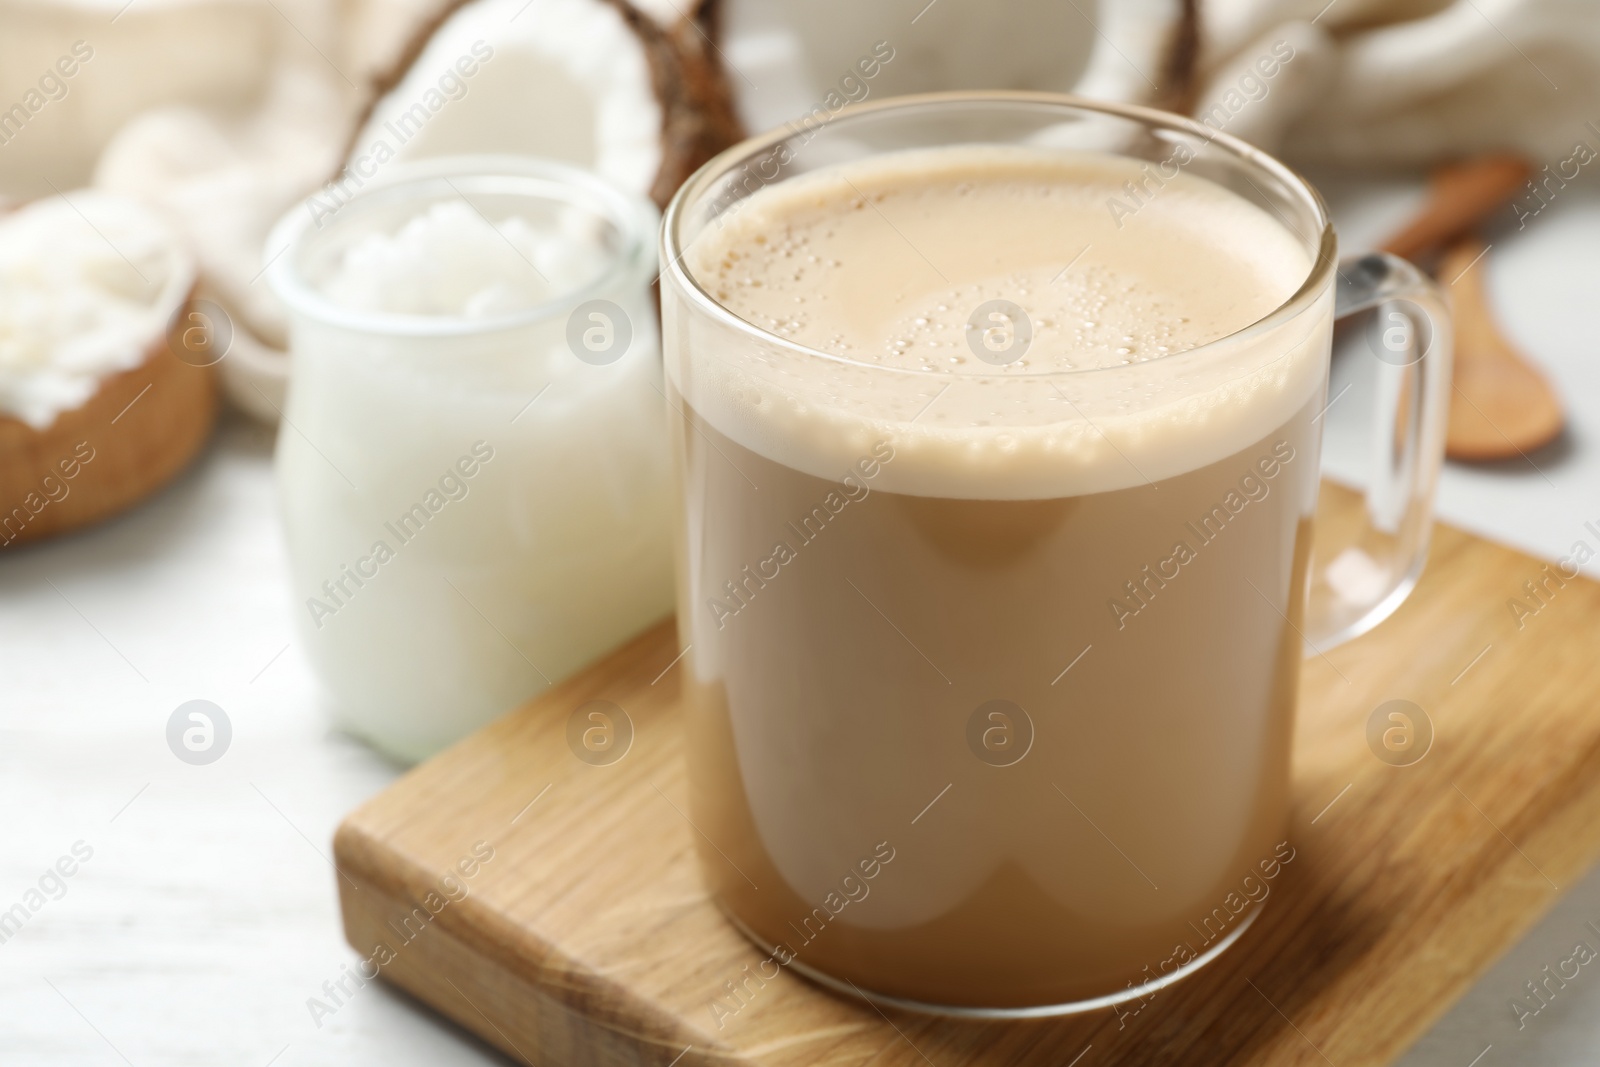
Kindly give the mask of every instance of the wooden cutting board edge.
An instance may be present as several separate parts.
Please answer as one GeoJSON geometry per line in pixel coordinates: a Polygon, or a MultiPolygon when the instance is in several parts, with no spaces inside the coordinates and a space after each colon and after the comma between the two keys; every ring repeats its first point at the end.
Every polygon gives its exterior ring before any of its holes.
{"type": "MultiPolygon", "coordinates": [[[[544,1059],[532,1058],[475,1006],[478,998],[495,995],[496,988],[517,990],[520,1004],[536,1006],[539,1017],[560,1018],[568,1029],[540,1026],[542,1033],[582,1037],[586,1056],[609,1048],[621,1036],[630,1050],[639,1039],[676,1052],[691,1044],[712,1053],[716,1042],[708,1033],[686,1027],[679,1018],[634,993],[626,984],[591,975],[551,942],[539,941],[531,956],[541,962],[532,974],[511,945],[529,940],[529,934],[469,896],[443,921],[428,923],[428,952],[475,964],[488,959],[496,966],[495,980],[480,982],[475,995],[436,979],[429,967],[384,965],[382,977],[503,1050],[531,1064],[569,1062],[543,1047],[544,1059]],[[642,1029],[629,1020],[650,1019],[655,1025],[642,1029]],[[481,930],[497,930],[499,935],[481,936],[481,930]]],[[[430,760],[409,770],[386,790],[347,816],[334,833],[334,855],[347,943],[364,954],[379,936],[394,939],[393,925],[414,913],[419,901],[438,886],[438,874],[387,844],[396,834],[373,835],[362,819],[394,792],[423,773],[430,760]]],[[[628,683],[654,676],[643,664],[664,666],[676,657],[675,628],[669,615],[573,676],[432,758],[437,761],[485,736],[516,734],[519,723],[545,705],[566,707],[631,687],[628,683]]],[[[743,1062],[736,1051],[726,1050],[730,1062],[743,1062]]],[[[393,963],[412,962],[402,949],[393,963]]],[[[631,1054],[615,1062],[634,1064],[631,1054]]]]}

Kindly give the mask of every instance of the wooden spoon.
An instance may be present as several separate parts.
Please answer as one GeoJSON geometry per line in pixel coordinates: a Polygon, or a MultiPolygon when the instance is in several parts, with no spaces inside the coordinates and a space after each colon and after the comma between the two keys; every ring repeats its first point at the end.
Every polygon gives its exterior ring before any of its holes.
{"type": "Polygon", "coordinates": [[[1534,169],[1524,158],[1508,154],[1495,154],[1477,157],[1438,167],[1431,176],[1428,199],[1417,216],[1382,246],[1384,250],[1415,262],[1452,240],[1472,231],[1491,214],[1509,201],[1531,177],[1534,169]]]}
{"type": "Polygon", "coordinates": [[[1450,291],[1454,305],[1455,339],[1454,379],[1445,452],[1452,459],[1483,462],[1513,458],[1548,444],[1561,432],[1564,418],[1560,403],[1546,378],[1525,359],[1497,328],[1483,287],[1488,251],[1479,239],[1468,236],[1447,247],[1440,261],[1439,280],[1450,291]]]}

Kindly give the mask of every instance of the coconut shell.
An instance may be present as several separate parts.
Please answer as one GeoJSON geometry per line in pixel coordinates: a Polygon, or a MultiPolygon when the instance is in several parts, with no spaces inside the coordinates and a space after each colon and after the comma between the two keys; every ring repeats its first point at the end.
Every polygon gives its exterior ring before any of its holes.
{"type": "Polygon", "coordinates": [[[715,50],[713,32],[718,26],[718,0],[706,0],[695,12],[666,29],[623,0],[609,0],[644,44],[652,75],[653,86],[663,112],[662,161],[650,195],[658,207],[663,209],[686,179],[706,161],[745,137],[735,109],[726,70],[715,50]]]}
{"type": "Polygon", "coordinates": [[[84,405],[60,413],[48,428],[37,429],[13,417],[0,417],[0,550],[85,527],[132,507],[166,484],[193,460],[209,438],[218,407],[217,377],[214,366],[198,366],[177,358],[163,333],[150,342],[143,362],[106,377],[84,405]]]}
{"type": "MultiPolygon", "coordinates": [[[[727,75],[715,48],[719,0],[705,0],[672,26],[664,26],[625,0],[595,0],[614,7],[642,45],[651,74],[652,88],[662,110],[661,162],[649,194],[659,208],[664,208],[683,181],[712,156],[742,139],[744,133],[736,115],[727,75]]],[[[372,80],[367,102],[353,125],[341,159],[341,170],[330,176],[336,181],[381,100],[397,88],[442,25],[472,0],[447,0],[413,35],[394,63],[372,80]]]]}

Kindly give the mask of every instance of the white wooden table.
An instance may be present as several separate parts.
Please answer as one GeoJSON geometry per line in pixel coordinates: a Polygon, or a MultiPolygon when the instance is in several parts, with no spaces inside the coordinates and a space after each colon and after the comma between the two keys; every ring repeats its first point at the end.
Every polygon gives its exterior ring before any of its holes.
{"type": "MultiPolygon", "coordinates": [[[[505,1062],[474,1039],[375,982],[316,1024],[306,1004],[358,957],[342,942],[328,852],[331,833],[342,814],[393,779],[398,768],[328,728],[308,666],[291,642],[289,594],[270,472],[271,433],[235,418],[224,427],[211,454],[158,499],[103,528],[54,544],[0,553],[0,914],[21,902],[28,920],[0,945],[0,1064],[279,1067],[505,1062]],[[185,765],[166,746],[166,721],[178,704],[193,699],[213,700],[228,714],[234,733],[227,755],[209,766],[185,765]],[[79,842],[93,854],[65,879],[45,874],[79,842]]],[[[1523,233],[1497,235],[1490,267],[1492,290],[1512,335],[1551,368],[1574,412],[1570,447],[1528,465],[1446,473],[1440,510],[1450,520],[1552,559],[1566,552],[1586,520],[1600,520],[1600,360],[1590,328],[1600,284],[1600,197],[1572,190],[1523,233]]],[[[1600,947],[1585,921],[1600,923],[1600,876],[1591,876],[1420,1043],[1405,1063],[1429,1065],[1589,1064],[1600,1054],[1600,979],[1588,968],[1519,1033],[1507,1001],[1581,939],[1600,947]]],[[[1374,239],[1414,203],[1416,185],[1327,182],[1352,247],[1374,239]]],[[[1358,478],[1360,463],[1336,432],[1329,445],[1329,470],[1358,478]]]]}

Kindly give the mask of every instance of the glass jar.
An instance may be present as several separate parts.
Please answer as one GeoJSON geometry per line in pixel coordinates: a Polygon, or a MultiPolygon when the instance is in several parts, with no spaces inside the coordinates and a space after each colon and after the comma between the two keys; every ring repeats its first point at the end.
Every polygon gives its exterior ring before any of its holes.
{"type": "Polygon", "coordinates": [[[404,168],[337,205],[315,197],[280,221],[267,248],[282,249],[268,273],[290,316],[291,379],[275,457],[299,637],[329,694],[336,723],[398,758],[416,760],[526,700],[667,613],[672,601],[668,471],[659,347],[652,296],[656,210],[575,168],[522,158],[460,157],[404,168]]]}

